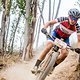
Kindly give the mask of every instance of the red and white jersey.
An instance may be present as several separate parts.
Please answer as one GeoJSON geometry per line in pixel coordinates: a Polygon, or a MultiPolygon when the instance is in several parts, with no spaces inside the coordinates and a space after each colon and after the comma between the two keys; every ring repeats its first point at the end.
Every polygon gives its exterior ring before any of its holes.
{"type": "Polygon", "coordinates": [[[60,17],[62,18],[57,18],[58,22],[60,22],[59,28],[56,29],[57,34],[61,37],[63,38],[67,38],[74,32],[76,32],[76,26],[74,25],[70,25],[68,21],[68,18],[66,17],[60,17]]]}

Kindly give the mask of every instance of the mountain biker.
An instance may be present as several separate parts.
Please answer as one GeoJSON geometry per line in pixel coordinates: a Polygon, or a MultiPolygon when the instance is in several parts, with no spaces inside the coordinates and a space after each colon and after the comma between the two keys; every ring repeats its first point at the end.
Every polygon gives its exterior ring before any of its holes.
{"type": "MultiPolygon", "coordinates": [[[[46,30],[48,27],[57,23],[59,23],[59,27],[58,25],[52,32],[51,35],[56,37],[60,39],[63,39],[65,43],[69,44],[69,37],[72,33],[77,32],[77,24],[78,26],[77,22],[80,17],[80,11],[78,9],[74,8],[73,8],[69,10],[68,13],[68,17],[63,17],[57,18],[48,22],[45,24],[43,26],[42,30],[41,30],[43,33],[47,31],[46,30]]],[[[37,60],[35,65],[31,71],[33,72],[31,73],[35,73],[39,66],[39,65],[45,57],[48,52],[50,51],[53,46],[54,45],[52,40],[49,38],[47,41],[47,43],[44,49],[41,53],[41,54],[37,60]]],[[[55,64],[55,66],[59,64],[61,62],[66,58],[68,54],[68,50],[66,49],[62,49],[60,55],[59,55],[55,64]]]]}

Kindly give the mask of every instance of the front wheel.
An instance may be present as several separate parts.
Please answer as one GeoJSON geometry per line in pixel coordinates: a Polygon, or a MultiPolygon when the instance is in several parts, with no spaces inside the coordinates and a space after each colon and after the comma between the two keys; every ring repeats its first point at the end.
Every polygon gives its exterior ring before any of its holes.
{"type": "Polygon", "coordinates": [[[40,70],[42,71],[39,73],[37,73],[36,77],[37,75],[36,80],[44,80],[50,71],[52,70],[57,58],[59,54],[58,52],[54,52],[54,53],[41,63],[40,70]]]}

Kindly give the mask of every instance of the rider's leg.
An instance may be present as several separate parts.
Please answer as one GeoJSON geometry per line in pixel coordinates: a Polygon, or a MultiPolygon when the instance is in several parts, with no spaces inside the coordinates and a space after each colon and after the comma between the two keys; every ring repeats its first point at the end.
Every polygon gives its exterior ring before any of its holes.
{"type": "Polygon", "coordinates": [[[45,57],[46,55],[50,50],[53,46],[53,43],[50,41],[48,41],[46,45],[44,50],[42,51],[40,56],[37,60],[35,64],[35,65],[31,71],[33,74],[36,72],[39,66],[39,65],[45,57]]]}
{"type": "Polygon", "coordinates": [[[39,65],[45,57],[46,55],[50,50],[53,46],[53,42],[49,41],[47,41],[47,43],[44,49],[41,53],[41,54],[36,62],[35,66],[37,66],[38,68],[39,65]]]}

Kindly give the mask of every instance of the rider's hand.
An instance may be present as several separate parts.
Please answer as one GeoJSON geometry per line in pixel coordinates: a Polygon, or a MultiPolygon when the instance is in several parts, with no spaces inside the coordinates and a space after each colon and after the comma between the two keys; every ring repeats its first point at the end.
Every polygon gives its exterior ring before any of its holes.
{"type": "Polygon", "coordinates": [[[80,54],[80,48],[76,48],[75,51],[76,52],[80,54]]]}
{"type": "Polygon", "coordinates": [[[47,30],[44,28],[43,29],[42,27],[41,32],[45,34],[47,33],[47,30]]]}

